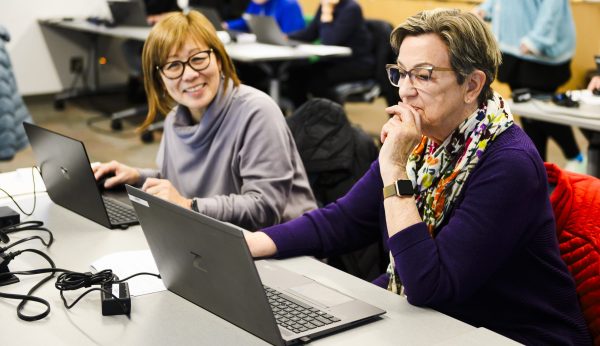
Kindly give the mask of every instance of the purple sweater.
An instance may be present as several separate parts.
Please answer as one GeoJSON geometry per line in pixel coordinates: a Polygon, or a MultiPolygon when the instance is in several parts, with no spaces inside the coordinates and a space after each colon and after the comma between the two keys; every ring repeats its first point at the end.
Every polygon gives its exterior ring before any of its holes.
{"type": "MultiPolygon", "coordinates": [[[[383,236],[395,259],[396,270],[405,287],[408,301],[413,305],[429,307],[477,327],[484,327],[525,344],[591,344],[591,339],[577,300],[574,282],[559,254],[553,214],[548,196],[547,179],[543,163],[531,141],[521,129],[516,125],[503,132],[485,152],[470,176],[454,208],[444,224],[439,227],[435,239],[430,236],[424,223],[415,224],[388,238],[382,198],[382,185],[378,161],[374,162],[369,170],[344,197],[325,207],[308,213],[290,222],[264,229],[276,244],[279,258],[299,255],[330,256],[359,248],[383,236]]],[[[383,287],[388,283],[384,274],[373,282],[383,287]]]]}

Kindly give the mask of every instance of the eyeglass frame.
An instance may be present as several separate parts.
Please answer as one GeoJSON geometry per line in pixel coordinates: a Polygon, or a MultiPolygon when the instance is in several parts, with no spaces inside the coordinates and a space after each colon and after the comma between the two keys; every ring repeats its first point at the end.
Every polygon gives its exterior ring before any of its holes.
{"type": "MultiPolygon", "coordinates": [[[[418,69],[425,70],[429,73],[427,82],[431,81],[433,71],[454,71],[454,69],[445,67],[439,67],[432,65],[427,64],[427,65],[416,66],[409,70],[404,70],[408,76],[410,81],[414,86],[414,76],[413,71],[418,69]]],[[[396,64],[386,64],[385,68],[387,73],[388,79],[391,85],[395,87],[400,87],[400,81],[396,84],[393,83],[391,78],[390,71],[391,69],[395,69],[399,71],[402,70],[400,66],[396,64]]]]}
{"type": "Polygon", "coordinates": [[[206,69],[210,66],[211,62],[210,58],[212,53],[214,52],[214,48],[209,48],[209,49],[197,52],[188,57],[187,61],[175,60],[167,62],[161,66],[156,65],[155,68],[166,78],[171,80],[175,80],[181,78],[185,72],[186,66],[189,66],[193,71],[200,72],[206,69]],[[167,76],[163,70],[163,68],[169,64],[176,63],[180,63],[184,66],[180,75],[176,77],[171,77],[167,76]],[[208,57],[209,61],[205,68],[199,69],[194,68],[191,63],[191,59],[201,53],[208,53],[208,57]]]}

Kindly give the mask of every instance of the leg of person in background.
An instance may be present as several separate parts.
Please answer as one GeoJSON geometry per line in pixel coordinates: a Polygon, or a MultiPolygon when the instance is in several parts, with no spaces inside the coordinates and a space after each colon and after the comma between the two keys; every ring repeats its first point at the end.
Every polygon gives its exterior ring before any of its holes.
{"type": "Polygon", "coordinates": [[[269,91],[269,81],[266,73],[258,65],[239,62],[236,62],[235,65],[237,74],[243,84],[251,86],[260,90],[266,93],[270,92],[269,91]]]}
{"type": "Polygon", "coordinates": [[[314,97],[326,98],[343,105],[344,101],[335,91],[335,87],[343,83],[362,81],[369,79],[374,78],[373,74],[374,66],[348,59],[336,61],[325,61],[315,64],[313,71],[313,76],[318,76],[318,78],[310,78],[308,85],[308,92],[314,97]]]}
{"type": "Polygon", "coordinates": [[[530,138],[538,151],[538,152],[543,160],[546,160],[547,150],[547,146],[548,136],[541,125],[546,123],[523,117],[521,117],[521,122],[524,130],[530,138]]]}
{"type": "Polygon", "coordinates": [[[123,56],[129,69],[129,76],[127,88],[127,95],[129,100],[133,102],[145,102],[145,93],[142,78],[141,55],[144,43],[137,40],[125,40],[122,44],[122,48],[123,56]]]}
{"type": "MultiPolygon", "coordinates": [[[[554,94],[559,86],[567,82],[571,76],[570,67],[570,61],[559,65],[547,65],[520,59],[508,54],[503,54],[503,61],[498,73],[498,79],[509,84],[512,91],[518,88],[528,88],[535,92],[554,94]]],[[[567,160],[566,169],[585,173],[585,160],[575,140],[572,128],[569,126],[522,118],[523,128],[532,140],[543,160],[547,160],[547,141],[551,137],[556,141],[567,160]]]]}
{"type": "Polygon", "coordinates": [[[303,63],[295,63],[290,66],[288,70],[288,78],[282,84],[282,92],[283,96],[289,99],[293,105],[295,110],[308,100],[308,85],[311,78],[322,79],[313,73],[315,73],[314,64],[307,63],[301,62],[303,63]]]}

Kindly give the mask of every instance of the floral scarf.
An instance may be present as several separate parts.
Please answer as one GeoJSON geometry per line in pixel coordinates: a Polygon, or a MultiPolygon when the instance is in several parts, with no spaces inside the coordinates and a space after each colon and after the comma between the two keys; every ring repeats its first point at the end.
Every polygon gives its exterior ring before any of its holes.
{"type": "MultiPolygon", "coordinates": [[[[464,185],[473,169],[488,146],[500,134],[515,123],[513,118],[500,95],[494,94],[493,98],[489,100],[458,126],[456,130],[442,143],[438,145],[424,135],[409,157],[407,165],[407,174],[418,192],[416,196],[416,205],[423,220],[426,224],[432,237],[436,236],[438,228],[449,214],[462,190],[464,185]]],[[[388,289],[397,294],[403,294],[402,286],[396,273],[393,258],[390,252],[390,264],[387,271],[390,278],[388,289]]]]}

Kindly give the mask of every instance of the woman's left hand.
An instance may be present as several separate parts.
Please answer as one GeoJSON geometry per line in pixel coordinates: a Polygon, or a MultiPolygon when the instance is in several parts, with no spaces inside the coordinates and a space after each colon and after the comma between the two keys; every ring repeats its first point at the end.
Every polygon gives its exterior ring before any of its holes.
{"type": "Polygon", "coordinates": [[[145,182],[142,187],[142,190],[150,194],[166,200],[172,203],[174,203],[191,210],[191,204],[192,200],[183,197],[176,189],[169,180],[163,179],[151,178],[147,178],[145,182]]]}
{"type": "Polygon", "coordinates": [[[421,127],[421,119],[419,113],[412,107],[403,103],[386,108],[386,112],[392,116],[383,127],[381,131],[381,141],[383,144],[379,154],[380,169],[384,185],[390,184],[397,179],[406,179],[406,164],[411,153],[414,148],[419,142],[422,136],[421,127]]]}

